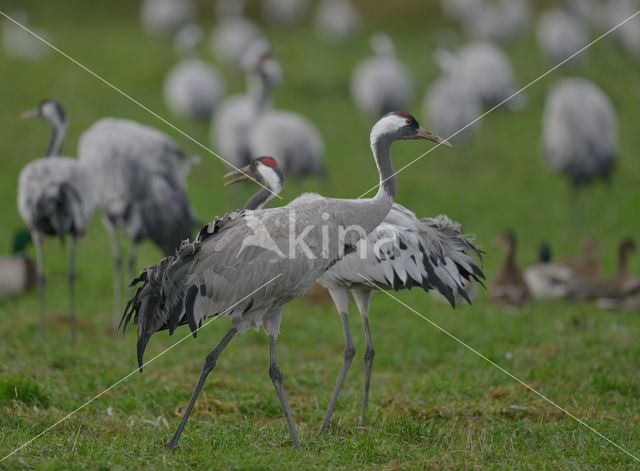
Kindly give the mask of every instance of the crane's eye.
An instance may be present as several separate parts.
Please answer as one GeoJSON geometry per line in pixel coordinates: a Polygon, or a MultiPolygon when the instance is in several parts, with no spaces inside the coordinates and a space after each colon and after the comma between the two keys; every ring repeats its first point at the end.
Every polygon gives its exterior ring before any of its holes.
{"type": "Polygon", "coordinates": [[[412,120],[410,119],[406,119],[405,122],[407,125],[411,125],[412,124],[412,120]]]}

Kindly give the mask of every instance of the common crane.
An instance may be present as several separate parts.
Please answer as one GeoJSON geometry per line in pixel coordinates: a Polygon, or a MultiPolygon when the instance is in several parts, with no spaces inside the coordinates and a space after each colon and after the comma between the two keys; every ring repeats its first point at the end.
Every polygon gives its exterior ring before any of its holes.
{"type": "Polygon", "coordinates": [[[355,248],[358,242],[379,225],[392,207],[395,193],[395,180],[391,162],[390,147],[395,140],[425,139],[438,143],[447,142],[436,135],[420,127],[412,116],[403,112],[394,112],[383,117],[373,127],[370,137],[371,147],[380,178],[379,190],[374,198],[355,200],[326,198],[316,194],[304,194],[284,207],[251,211],[236,211],[216,219],[202,229],[194,241],[183,243],[177,253],[144,270],[134,282],[138,287],[122,318],[123,328],[134,318],[138,328],[138,364],[142,368],[144,352],[149,339],[155,332],[168,329],[171,334],[180,325],[188,324],[194,335],[207,319],[217,316],[231,316],[232,326],[222,340],[207,356],[195,389],[178,427],[167,448],[175,447],[208,375],[213,369],[219,356],[235,335],[252,327],[263,327],[269,339],[269,373],[280,401],[294,446],[300,446],[296,430],[282,385],[282,375],[277,363],[276,346],[283,306],[294,298],[303,295],[309,286],[349,251],[355,248]],[[344,228],[356,227],[361,230],[344,232],[344,228]]]}

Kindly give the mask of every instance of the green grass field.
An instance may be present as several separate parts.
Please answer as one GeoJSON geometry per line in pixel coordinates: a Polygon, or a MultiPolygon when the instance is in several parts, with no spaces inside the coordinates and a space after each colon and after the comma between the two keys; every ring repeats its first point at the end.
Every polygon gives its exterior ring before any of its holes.
{"type": "MultiPolygon", "coordinates": [[[[342,357],[341,322],[331,306],[312,306],[298,300],[287,307],[279,341],[279,361],[303,445],[294,452],[267,370],[267,341],[263,333],[249,333],[236,339],[218,363],[175,452],[163,448],[190,396],[204,357],[228,328],[228,320],[215,320],[194,338],[184,342],[0,464],[1,469],[140,469],[147,468],[274,469],[624,469],[638,466],[633,459],[385,295],[375,296],[371,320],[376,350],[369,418],[366,428],[356,427],[361,401],[363,336],[354,306],[351,319],[358,351],[328,433],[319,436],[319,428],[342,357]]],[[[484,269],[490,281],[504,254],[490,243],[501,229],[511,226],[520,234],[520,263],[533,261],[539,240],[550,240],[558,254],[575,254],[584,236],[595,235],[602,243],[605,270],[612,271],[618,239],[639,234],[637,185],[640,175],[636,152],[640,145],[640,69],[607,39],[590,48],[582,73],[604,88],[617,106],[620,123],[620,160],[611,188],[597,187],[582,199],[579,218],[563,180],[540,165],[538,145],[545,92],[566,73],[558,70],[527,90],[528,107],[518,115],[499,110],[483,120],[481,136],[471,145],[450,151],[439,149],[398,175],[398,200],[422,216],[444,213],[462,222],[465,230],[474,233],[486,252],[484,269]]],[[[517,315],[498,312],[482,292],[474,306],[452,310],[419,291],[397,293],[400,299],[636,456],[640,455],[640,381],[638,377],[640,321],[636,313],[605,313],[587,305],[542,302],[517,315]]],[[[47,240],[48,312],[45,339],[37,337],[37,293],[0,303],[0,455],[6,455],[135,369],[135,333],[115,338],[111,330],[111,265],[108,241],[97,216],[79,250],[78,282],[79,342],[72,348],[66,319],[65,250],[56,240],[47,240]]],[[[438,74],[430,59],[438,35],[451,26],[442,19],[435,0],[398,2],[359,2],[365,12],[366,30],[347,44],[335,46],[318,42],[312,28],[267,33],[283,66],[285,80],[275,99],[278,106],[299,111],[317,123],[325,138],[331,183],[290,184],[283,194],[285,203],[306,189],[342,197],[356,197],[377,182],[368,147],[370,120],[356,113],[347,95],[352,66],[368,53],[367,34],[382,29],[394,34],[399,55],[413,70],[419,89],[411,110],[419,118],[423,89],[438,74]]],[[[16,180],[21,167],[44,152],[49,132],[45,122],[18,122],[17,115],[47,96],[61,100],[70,116],[70,130],[63,152],[74,156],[79,133],[103,116],[129,117],[156,126],[175,137],[189,152],[203,156],[203,164],[189,177],[190,198],[200,218],[206,221],[236,205],[222,186],[223,166],[215,159],[58,54],[32,64],[15,61],[0,52],[0,218],[0,247],[9,248],[13,229],[22,225],[15,206],[16,180]]],[[[172,119],[161,100],[162,77],[176,59],[168,41],[149,37],[139,30],[137,12],[126,0],[107,2],[2,0],[2,11],[19,6],[30,12],[32,24],[48,29],[57,46],[208,146],[208,127],[172,119]]],[[[507,49],[522,86],[549,69],[529,33],[507,49]]],[[[429,149],[428,144],[400,143],[394,148],[396,168],[429,149]]],[[[171,337],[161,332],[150,341],[148,359],[189,333],[184,328],[171,337]]],[[[146,244],[140,251],[140,267],[156,262],[161,254],[146,244]]],[[[241,90],[244,82],[237,73],[223,68],[231,92],[241,90]]],[[[244,199],[254,188],[242,189],[244,199]]]]}

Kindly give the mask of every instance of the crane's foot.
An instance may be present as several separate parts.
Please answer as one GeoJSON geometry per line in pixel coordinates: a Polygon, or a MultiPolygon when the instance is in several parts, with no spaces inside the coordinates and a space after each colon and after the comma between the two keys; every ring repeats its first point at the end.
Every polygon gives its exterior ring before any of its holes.
{"type": "Polygon", "coordinates": [[[177,440],[175,441],[172,439],[164,445],[165,449],[172,450],[173,450],[176,448],[177,444],[177,440]]]}

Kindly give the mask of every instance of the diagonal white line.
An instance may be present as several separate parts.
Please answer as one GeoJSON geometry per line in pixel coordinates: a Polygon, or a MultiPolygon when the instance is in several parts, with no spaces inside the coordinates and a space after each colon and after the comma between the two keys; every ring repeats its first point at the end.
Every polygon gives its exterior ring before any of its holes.
{"type": "Polygon", "coordinates": [[[113,84],[49,42],[1,10],[0,14],[48,46],[73,63],[91,75],[144,110],[171,128],[209,153],[214,156],[262,187],[281,200],[283,198],[258,181],[248,174],[236,167],[211,149],[198,141],[140,102],[113,84]]]}
{"type": "Polygon", "coordinates": [[[535,389],[531,386],[490,359],[480,352],[437,324],[408,305],[388,291],[383,289],[375,283],[360,273],[357,273],[361,278],[415,314],[452,339],[514,380],[520,384],[582,425],[601,438],[605,440],[638,462],[640,462],[639,458],[598,431],[588,424],[535,389]]]}
{"type": "Polygon", "coordinates": [[[178,345],[198,331],[223,315],[228,311],[236,306],[260,290],[280,277],[283,274],[281,273],[265,283],[252,292],[223,311],[217,316],[207,321],[202,325],[161,352],[146,362],[140,367],[135,369],[119,380],[72,411],[20,446],[16,448],[0,460],[0,463],[4,461],[36,440],[99,398],[108,392],[113,389],[133,375],[141,368],[145,367],[178,345]]]}
{"type": "MultiPolygon", "coordinates": [[[[582,48],[529,83],[463,127],[445,139],[448,141],[496,110],[512,99],[526,90],[589,48],[640,14],[640,10],[631,16],[604,33],[582,48]]],[[[389,177],[374,186],[359,196],[359,200],[377,188],[389,179],[392,178],[429,154],[440,147],[443,143],[439,143],[433,147],[396,171],[389,177]]]]}

